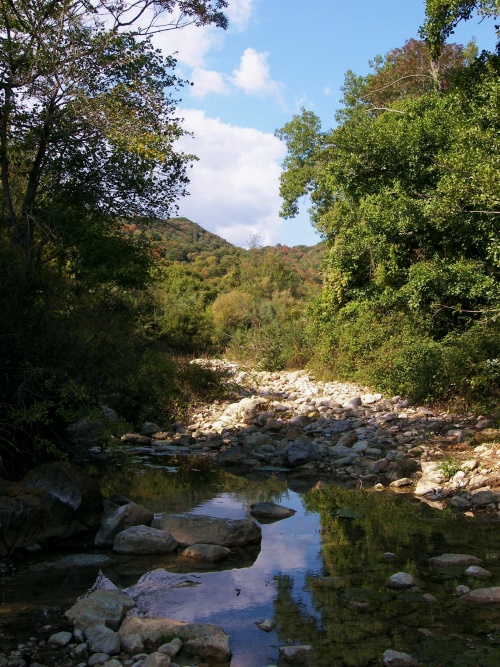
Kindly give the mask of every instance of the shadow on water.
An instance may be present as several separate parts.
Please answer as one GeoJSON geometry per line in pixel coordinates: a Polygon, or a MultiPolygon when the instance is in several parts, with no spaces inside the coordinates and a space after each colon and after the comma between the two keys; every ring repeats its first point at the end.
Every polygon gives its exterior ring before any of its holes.
{"type": "MultiPolygon", "coordinates": [[[[459,583],[475,588],[500,583],[500,550],[497,524],[436,511],[406,495],[360,491],[333,486],[319,488],[281,476],[252,473],[248,478],[235,476],[202,460],[180,461],[157,458],[140,460],[131,466],[107,466],[90,471],[100,478],[104,494],[120,493],[156,512],[189,512],[229,518],[248,518],[250,502],[273,500],[296,510],[294,517],[262,526],[262,544],[235,551],[221,567],[198,568],[179,556],[134,557],[105,552],[113,561],[101,570],[113,583],[135,595],[140,613],[221,625],[230,636],[234,656],[230,667],[257,667],[279,663],[277,647],[287,644],[311,644],[310,666],[366,667],[377,665],[384,650],[406,651],[430,667],[495,667],[500,664],[500,611],[496,608],[468,608],[453,595],[459,583]],[[465,577],[464,569],[432,570],[427,559],[443,553],[469,553],[481,558],[493,576],[487,583],[465,577]],[[386,580],[397,571],[413,574],[419,588],[403,591],[387,589],[386,580]],[[267,618],[274,621],[276,628],[267,634],[254,624],[267,618]],[[390,563],[381,557],[386,552],[393,552],[396,559],[390,563]],[[422,594],[432,594],[436,601],[426,601],[422,594]]],[[[94,583],[98,571],[89,568],[70,572],[24,572],[21,580],[9,582],[8,604],[1,607],[0,620],[13,623],[35,616],[40,625],[50,620],[50,614],[62,611],[94,583]]],[[[94,551],[91,544],[83,542],[77,549],[94,551]]]]}

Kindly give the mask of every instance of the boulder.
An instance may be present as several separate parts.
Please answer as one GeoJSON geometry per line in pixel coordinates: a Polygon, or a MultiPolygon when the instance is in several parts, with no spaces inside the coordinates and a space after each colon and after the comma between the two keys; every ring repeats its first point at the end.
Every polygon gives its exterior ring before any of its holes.
{"type": "Polygon", "coordinates": [[[116,590],[106,590],[100,589],[93,592],[88,596],[77,601],[64,615],[78,629],[85,629],[91,626],[103,624],[114,631],[118,629],[127,611],[133,609],[136,605],[135,601],[123,592],[116,590]]]}
{"type": "Polygon", "coordinates": [[[410,588],[416,585],[415,579],[411,574],[403,572],[398,572],[390,577],[386,583],[389,588],[400,589],[410,588]]]}
{"type": "Polygon", "coordinates": [[[98,523],[102,515],[102,497],[97,483],[84,472],[72,464],[60,462],[44,464],[30,471],[20,483],[14,485],[5,483],[0,486],[9,493],[0,497],[0,557],[22,548],[51,539],[64,539],[79,533],[85,532],[98,523]]]}
{"type": "Polygon", "coordinates": [[[170,656],[160,652],[153,652],[144,660],[141,667],[167,667],[171,664],[171,660],[170,656]]]}
{"type": "Polygon", "coordinates": [[[292,442],[285,448],[286,459],[290,467],[296,467],[306,463],[319,460],[322,458],[318,446],[314,444],[301,439],[292,442]]]}
{"type": "Polygon", "coordinates": [[[237,418],[245,422],[250,422],[258,418],[259,413],[263,412],[267,408],[267,403],[261,399],[253,397],[254,398],[244,398],[237,404],[236,413],[237,418]]]}
{"type": "Polygon", "coordinates": [[[500,493],[494,491],[488,490],[482,490],[472,494],[471,501],[472,505],[482,507],[489,505],[491,502],[496,504],[500,503],[500,493]]]}
{"type": "Polygon", "coordinates": [[[43,464],[28,472],[22,481],[25,490],[42,490],[48,495],[56,499],[71,510],[73,519],[79,522],[84,526],[90,528],[98,524],[102,516],[103,510],[103,502],[98,482],[90,477],[86,472],[74,465],[66,462],[55,462],[43,464]]]}
{"type": "Polygon", "coordinates": [[[124,530],[132,526],[143,525],[149,525],[154,518],[154,514],[148,510],[132,502],[119,507],[109,516],[104,519],[95,538],[95,545],[102,547],[111,547],[117,535],[124,530]]]}
{"type": "Polygon", "coordinates": [[[115,655],[119,653],[121,648],[121,639],[119,634],[112,630],[102,623],[96,625],[90,626],[85,629],[85,637],[92,653],[104,653],[110,655],[115,655]]]}
{"type": "Polygon", "coordinates": [[[219,562],[228,556],[232,552],[228,548],[212,544],[194,544],[184,549],[181,556],[202,562],[211,563],[219,562]]]}
{"type": "Polygon", "coordinates": [[[384,652],[380,663],[386,667],[418,667],[420,663],[410,655],[405,653],[392,650],[388,650],[384,652]]]}
{"type": "Polygon", "coordinates": [[[260,520],[261,519],[268,521],[276,521],[293,516],[296,512],[296,510],[290,509],[272,502],[262,502],[260,503],[254,503],[250,505],[252,516],[260,520]]]}
{"type": "Polygon", "coordinates": [[[152,521],[152,527],[168,531],[181,546],[190,546],[194,544],[214,544],[226,547],[243,546],[249,543],[259,542],[261,538],[261,528],[252,520],[239,520],[218,518],[200,515],[175,514],[173,515],[159,515],[152,521]]]}
{"type": "Polygon", "coordinates": [[[476,442],[479,444],[490,442],[500,442],[500,429],[492,428],[486,428],[476,433],[475,438],[476,442]]]}
{"type": "Polygon", "coordinates": [[[472,605],[479,605],[496,604],[500,603],[500,587],[492,587],[488,588],[481,588],[471,591],[459,598],[461,601],[472,605]]]}
{"type": "Polygon", "coordinates": [[[309,645],[299,645],[297,646],[289,646],[279,647],[278,651],[285,661],[294,662],[300,662],[304,661],[311,652],[313,648],[309,645]]]}
{"type": "Polygon", "coordinates": [[[130,634],[138,634],[141,638],[147,651],[154,651],[164,644],[167,637],[178,638],[183,642],[183,648],[187,653],[197,656],[222,662],[230,660],[232,654],[230,649],[229,636],[218,626],[207,624],[188,623],[163,617],[149,618],[127,617],[122,624],[119,631],[122,638],[130,634]]]}
{"type": "Polygon", "coordinates": [[[168,532],[142,525],[138,525],[127,528],[122,531],[115,537],[113,545],[113,550],[119,553],[142,554],[161,554],[174,552],[177,547],[177,543],[174,539],[168,532]]]}
{"type": "Polygon", "coordinates": [[[484,561],[474,556],[466,554],[443,554],[443,555],[430,558],[428,562],[432,567],[464,567],[472,565],[479,565],[484,561]]]}

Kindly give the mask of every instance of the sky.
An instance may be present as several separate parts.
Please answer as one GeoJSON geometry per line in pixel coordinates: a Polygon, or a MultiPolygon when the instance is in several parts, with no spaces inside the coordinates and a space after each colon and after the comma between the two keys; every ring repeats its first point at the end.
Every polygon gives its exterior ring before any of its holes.
{"type": "MultiPolygon", "coordinates": [[[[199,158],[190,171],[190,196],[180,200],[178,213],[236,245],[244,247],[257,235],[262,245],[313,245],[321,240],[310,223],[307,202],[303,203],[299,215],[290,221],[280,218],[279,178],[287,147],[273,134],[304,107],[320,117],[324,130],[334,126],[334,113],[340,107],[341,89],[347,69],[363,76],[370,71],[369,60],[404,44],[407,39],[418,38],[418,30],[424,20],[425,0],[228,0],[229,27],[226,31],[210,26],[202,28],[188,27],[155,36],[156,45],[168,54],[176,52],[178,75],[193,83],[181,90],[179,108],[185,128],[194,135],[182,139],[178,148],[199,158]]],[[[452,41],[465,44],[474,36],[479,48],[493,50],[495,43],[493,20],[484,21],[474,18],[457,28],[452,41]]]]}

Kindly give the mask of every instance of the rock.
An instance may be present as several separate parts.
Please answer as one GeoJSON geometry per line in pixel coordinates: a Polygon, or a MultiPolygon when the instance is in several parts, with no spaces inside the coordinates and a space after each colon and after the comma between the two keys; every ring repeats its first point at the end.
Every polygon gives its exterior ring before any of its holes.
{"type": "Polygon", "coordinates": [[[301,645],[299,646],[290,646],[278,647],[278,650],[281,656],[287,661],[303,661],[308,655],[312,651],[312,647],[308,645],[301,645]]]}
{"type": "Polygon", "coordinates": [[[251,515],[258,519],[264,519],[270,521],[276,521],[293,516],[296,512],[296,510],[290,509],[272,502],[262,502],[258,503],[254,503],[250,505],[251,511],[251,515]]]}
{"type": "Polygon", "coordinates": [[[123,592],[98,589],[86,597],[79,600],[68,610],[64,614],[67,619],[74,624],[75,628],[85,629],[93,625],[98,625],[102,623],[113,630],[118,629],[127,611],[133,609],[136,605],[135,601],[123,592]]]}
{"type": "Polygon", "coordinates": [[[102,498],[98,484],[82,470],[71,464],[63,462],[44,464],[30,471],[19,484],[13,485],[1,484],[8,493],[0,498],[0,557],[9,554],[16,549],[26,547],[55,538],[62,539],[87,531],[98,523],[103,512],[102,498]]]}
{"type": "Polygon", "coordinates": [[[170,656],[160,652],[153,652],[146,658],[142,664],[142,667],[167,667],[171,664],[171,660],[170,656]]]}
{"type": "Polygon", "coordinates": [[[162,432],[162,428],[158,426],[154,423],[147,421],[146,420],[141,427],[140,431],[141,435],[150,437],[157,434],[162,432]]]}
{"type": "Polygon", "coordinates": [[[486,428],[476,433],[475,438],[476,442],[479,444],[490,442],[500,442],[500,429],[490,428],[486,428]]]}
{"type": "Polygon", "coordinates": [[[496,604],[500,603],[500,587],[493,587],[489,588],[482,588],[470,591],[459,599],[465,603],[475,605],[479,605],[496,604]]]}
{"type": "Polygon", "coordinates": [[[240,546],[250,543],[259,542],[261,538],[261,527],[252,520],[244,520],[224,519],[199,515],[175,514],[173,515],[159,515],[152,521],[152,526],[169,532],[181,546],[190,546],[194,544],[216,544],[227,547],[240,546]]]}
{"type": "Polygon", "coordinates": [[[222,546],[211,544],[194,544],[189,546],[182,552],[181,556],[202,562],[211,563],[219,562],[225,558],[231,553],[230,549],[222,546]]]}
{"type": "Polygon", "coordinates": [[[276,624],[270,619],[266,619],[263,621],[259,622],[255,622],[255,625],[260,629],[266,632],[270,632],[275,628],[276,624]]]}
{"type": "Polygon", "coordinates": [[[259,413],[264,411],[267,405],[267,403],[258,398],[243,398],[238,404],[236,408],[236,415],[239,420],[246,422],[251,422],[252,420],[257,418],[259,413]]]}
{"type": "Polygon", "coordinates": [[[437,598],[433,595],[428,593],[426,593],[422,595],[422,598],[425,602],[430,603],[434,603],[438,602],[437,598]]]}
{"type": "Polygon", "coordinates": [[[121,644],[121,640],[120,635],[101,623],[96,625],[90,626],[85,628],[85,636],[89,645],[90,649],[92,653],[104,653],[110,655],[115,655],[120,652],[121,644]]]}
{"type": "Polygon", "coordinates": [[[89,658],[88,663],[89,667],[93,667],[96,665],[100,664],[104,664],[110,660],[110,656],[106,654],[102,653],[96,653],[89,658]]]}
{"type": "Polygon", "coordinates": [[[154,518],[154,514],[148,510],[134,503],[129,503],[117,508],[114,513],[104,519],[95,538],[95,545],[102,547],[109,547],[113,546],[115,538],[122,531],[132,526],[143,525],[149,525],[154,518]]]}
{"type": "Polygon", "coordinates": [[[381,559],[382,560],[386,562],[391,562],[395,560],[397,560],[397,556],[395,553],[391,552],[386,552],[382,554],[381,559]]]}
{"type": "Polygon", "coordinates": [[[489,490],[481,490],[472,494],[471,501],[472,505],[481,507],[492,503],[496,504],[500,502],[500,493],[489,490]]]}
{"type": "Polygon", "coordinates": [[[152,441],[151,437],[146,436],[136,433],[127,433],[122,435],[120,439],[123,442],[140,446],[150,446],[152,441]]]}
{"type": "Polygon", "coordinates": [[[164,644],[158,648],[158,652],[163,653],[171,657],[175,657],[179,653],[183,646],[183,642],[178,638],[174,638],[173,640],[168,643],[164,644]]]}
{"type": "Polygon", "coordinates": [[[444,554],[440,556],[433,557],[428,560],[429,564],[434,567],[459,567],[473,565],[478,565],[482,563],[482,560],[474,556],[466,554],[444,554]]]}
{"type": "Polygon", "coordinates": [[[352,431],[342,434],[337,443],[337,447],[350,447],[357,442],[358,438],[356,433],[352,431]]]}
{"type": "Polygon", "coordinates": [[[48,640],[49,644],[59,647],[64,647],[68,645],[72,639],[73,636],[71,632],[61,631],[50,636],[48,640]]]}
{"type": "Polygon", "coordinates": [[[258,447],[267,446],[271,447],[274,451],[276,445],[275,441],[269,436],[265,434],[257,432],[249,435],[244,440],[244,445],[248,448],[253,449],[258,447]]]}
{"type": "Polygon", "coordinates": [[[222,662],[231,660],[231,653],[228,635],[218,626],[206,624],[188,623],[166,618],[149,618],[127,617],[124,621],[119,631],[122,637],[131,634],[140,634],[147,651],[154,651],[165,642],[165,637],[173,636],[180,639],[183,643],[183,648],[187,653],[222,662]]]}
{"type": "Polygon", "coordinates": [[[312,461],[316,461],[321,459],[321,455],[318,446],[304,440],[299,439],[290,443],[285,450],[286,459],[290,467],[296,467],[312,461]]]}
{"type": "Polygon", "coordinates": [[[88,445],[94,445],[98,439],[106,430],[110,422],[115,422],[118,418],[117,413],[107,406],[100,406],[100,407],[101,415],[97,411],[90,417],[85,417],[67,427],[66,432],[68,438],[73,444],[88,445]]]}
{"type": "Polygon", "coordinates": [[[468,499],[460,495],[456,495],[451,499],[449,503],[450,507],[458,511],[465,510],[469,509],[472,504],[468,499]]]}
{"type": "Polygon", "coordinates": [[[455,589],[455,594],[457,597],[461,597],[466,594],[470,592],[471,590],[468,586],[462,585],[458,585],[455,589]]]}
{"type": "Polygon", "coordinates": [[[381,659],[381,664],[387,667],[417,667],[421,664],[418,661],[408,654],[402,652],[398,652],[393,650],[386,650],[383,655],[381,659]]]}
{"type": "Polygon", "coordinates": [[[112,559],[108,556],[96,554],[76,554],[72,555],[66,556],[55,561],[38,563],[31,566],[28,570],[35,572],[39,572],[64,569],[82,568],[89,567],[101,568],[111,563],[112,559]]]}
{"type": "Polygon", "coordinates": [[[121,650],[129,655],[136,655],[144,651],[144,646],[141,638],[139,634],[130,634],[121,638],[121,650]]]}
{"type": "Polygon", "coordinates": [[[247,453],[242,447],[234,446],[220,453],[218,460],[219,465],[224,466],[236,466],[243,465],[247,457],[247,453]]]}
{"type": "Polygon", "coordinates": [[[398,572],[390,577],[387,581],[386,584],[387,587],[397,589],[402,589],[409,588],[415,585],[416,583],[414,578],[411,574],[403,572],[398,572]]]}
{"type": "Polygon", "coordinates": [[[410,478],[404,477],[391,482],[389,486],[393,488],[399,488],[409,486],[413,484],[413,482],[410,478]]]}
{"type": "Polygon", "coordinates": [[[113,550],[119,553],[142,554],[161,554],[174,552],[177,547],[177,543],[174,539],[168,532],[142,525],[136,525],[125,529],[116,535],[113,545],[113,550]]]}
{"type": "Polygon", "coordinates": [[[488,570],[476,565],[471,565],[465,570],[465,574],[468,576],[480,579],[487,579],[492,577],[492,573],[488,570]]]}

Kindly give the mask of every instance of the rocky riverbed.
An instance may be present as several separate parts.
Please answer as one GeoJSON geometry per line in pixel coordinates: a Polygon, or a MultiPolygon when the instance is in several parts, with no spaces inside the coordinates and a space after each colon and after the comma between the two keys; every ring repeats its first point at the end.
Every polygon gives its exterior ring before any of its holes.
{"type": "Polygon", "coordinates": [[[234,401],[217,402],[195,413],[190,424],[176,424],[175,430],[167,431],[154,424],[146,423],[140,433],[125,434],[121,439],[133,451],[145,453],[197,454],[213,458],[219,465],[238,470],[261,469],[272,471],[286,471],[296,476],[383,490],[388,487],[399,492],[410,492],[437,508],[449,506],[457,512],[498,511],[500,505],[500,432],[489,419],[482,416],[452,414],[442,410],[412,405],[400,397],[385,397],[353,384],[317,381],[304,371],[260,372],[246,370],[231,362],[196,360],[226,371],[233,390],[234,401]]]}

